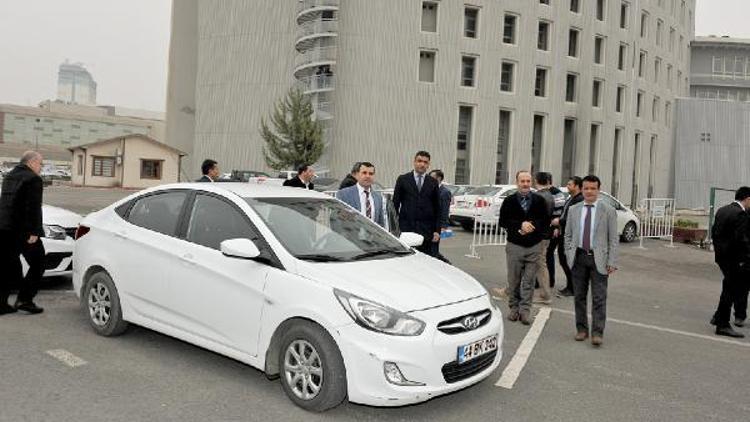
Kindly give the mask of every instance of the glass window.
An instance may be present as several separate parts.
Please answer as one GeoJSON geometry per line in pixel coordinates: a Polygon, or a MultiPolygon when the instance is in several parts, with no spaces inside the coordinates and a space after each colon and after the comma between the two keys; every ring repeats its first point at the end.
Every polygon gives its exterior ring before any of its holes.
{"type": "Polygon", "coordinates": [[[109,177],[115,177],[115,161],[114,157],[93,157],[92,176],[109,177]]]}
{"type": "Polygon", "coordinates": [[[187,193],[183,191],[177,191],[145,196],[137,200],[129,214],[128,219],[132,224],[170,236],[175,236],[179,218],[187,193]]]}
{"type": "Polygon", "coordinates": [[[196,198],[190,217],[186,239],[191,242],[214,249],[219,250],[221,242],[228,239],[245,238],[253,240],[258,238],[246,217],[236,207],[221,199],[200,193],[196,198]]]}
{"type": "Polygon", "coordinates": [[[475,71],[475,66],[476,58],[469,56],[463,56],[462,59],[461,82],[461,85],[467,87],[474,87],[475,71]]]}
{"type": "Polygon", "coordinates": [[[605,193],[601,192],[599,196],[599,199],[603,202],[617,210],[621,209],[622,207],[619,203],[619,202],[609,195],[605,193]]]}
{"type": "Polygon", "coordinates": [[[501,69],[501,79],[500,90],[504,92],[513,92],[514,88],[513,84],[514,80],[514,63],[508,62],[502,62],[501,69]]]}
{"type": "Polygon", "coordinates": [[[464,36],[470,38],[477,38],[478,34],[478,16],[479,10],[475,8],[467,7],[464,10],[464,36]]]}
{"type": "Polygon", "coordinates": [[[510,44],[516,44],[516,30],[517,16],[509,14],[504,16],[504,22],[503,43],[510,44]]]}
{"type": "Polygon", "coordinates": [[[537,47],[539,50],[548,51],[549,49],[550,22],[540,21],[538,25],[538,42],[537,47]]]}
{"type": "Polygon", "coordinates": [[[153,179],[160,180],[162,177],[162,168],[163,160],[141,160],[141,179],[153,179]]]}
{"type": "Polygon", "coordinates": [[[424,1],[422,4],[422,13],[421,30],[425,32],[437,32],[437,17],[438,3],[433,2],[429,1],[424,1]]]}

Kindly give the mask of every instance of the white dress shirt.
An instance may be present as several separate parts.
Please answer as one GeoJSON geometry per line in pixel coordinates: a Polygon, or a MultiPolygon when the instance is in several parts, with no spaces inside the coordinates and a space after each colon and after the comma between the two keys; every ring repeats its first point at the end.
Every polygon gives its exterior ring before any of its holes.
{"type": "MultiPolygon", "coordinates": [[[[359,195],[360,203],[360,211],[363,216],[366,216],[366,201],[365,188],[358,183],[357,182],[357,187],[359,195]]],[[[372,187],[368,188],[369,194],[369,200],[371,208],[371,215],[370,219],[374,221],[375,217],[375,206],[373,196],[372,187]]]]}

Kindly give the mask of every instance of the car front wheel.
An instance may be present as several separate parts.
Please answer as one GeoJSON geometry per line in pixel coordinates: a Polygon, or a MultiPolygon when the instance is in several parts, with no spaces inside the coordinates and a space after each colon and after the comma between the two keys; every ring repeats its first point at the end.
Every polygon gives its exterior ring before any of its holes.
{"type": "Polygon", "coordinates": [[[345,366],[339,350],[332,337],[318,325],[308,321],[300,321],[292,326],[283,336],[279,357],[279,366],[281,370],[281,381],[284,391],[295,404],[309,411],[321,412],[337,406],[346,398],[347,386],[345,366]]]}
{"type": "Polygon", "coordinates": [[[122,311],[118,292],[110,276],[103,270],[92,275],[88,280],[86,284],[84,300],[85,313],[88,318],[90,324],[97,334],[104,336],[116,336],[121,334],[128,328],[128,324],[122,317],[122,311]]]}
{"type": "Polygon", "coordinates": [[[637,236],[636,227],[635,223],[631,221],[627,223],[625,227],[621,236],[621,240],[626,243],[633,242],[637,236]]]}

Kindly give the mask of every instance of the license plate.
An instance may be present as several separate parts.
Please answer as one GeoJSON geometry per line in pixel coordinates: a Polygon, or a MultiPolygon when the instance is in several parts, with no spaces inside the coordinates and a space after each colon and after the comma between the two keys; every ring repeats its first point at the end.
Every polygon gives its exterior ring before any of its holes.
{"type": "Polygon", "coordinates": [[[494,335],[463,346],[458,346],[458,363],[462,364],[483,355],[491,352],[497,349],[497,335],[494,335]]]}

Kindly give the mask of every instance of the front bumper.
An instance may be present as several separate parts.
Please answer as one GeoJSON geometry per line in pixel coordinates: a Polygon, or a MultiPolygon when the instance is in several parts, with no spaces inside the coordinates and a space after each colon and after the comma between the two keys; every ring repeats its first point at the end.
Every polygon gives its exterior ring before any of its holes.
{"type": "Polygon", "coordinates": [[[348,395],[350,401],[373,406],[401,406],[425,401],[438,396],[466,388],[488,377],[498,366],[502,358],[503,322],[501,313],[490,305],[488,297],[479,298],[430,310],[409,313],[428,324],[421,336],[413,337],[403,337],[386,335],[367,330],[353,323],[337,330],[337,340],[347,369],[348,395]],[[455,376],[457,368],[457,355],[458,347],[493,335],[498,335],[498,346],[496,352],[476,358],[462,365],[464,373],[468,369],[468,376],[461,376],[458,380],[446,381],[446,377],[455,376]],[[437,323],[488,308],[493,312],[488,324],[468,332],[449,335],[437,330],[437,323]],[[384,376],[383,366],[385,362],[395,362],[407,380],[426,384],[421,386],[400,386],[389,383],[384,376]]]}
{"type": "MultiPolygon", "coordinates": [[[[45,271],[42,277],[48,277],[72,274],[72,258],[75,242],[70,236],[63,240],[57,240],[41,238],[45,249],[45,271]]],[[[28,263],[21,257],[23,273],[25,277],[28,270],[28,263]]]]}

